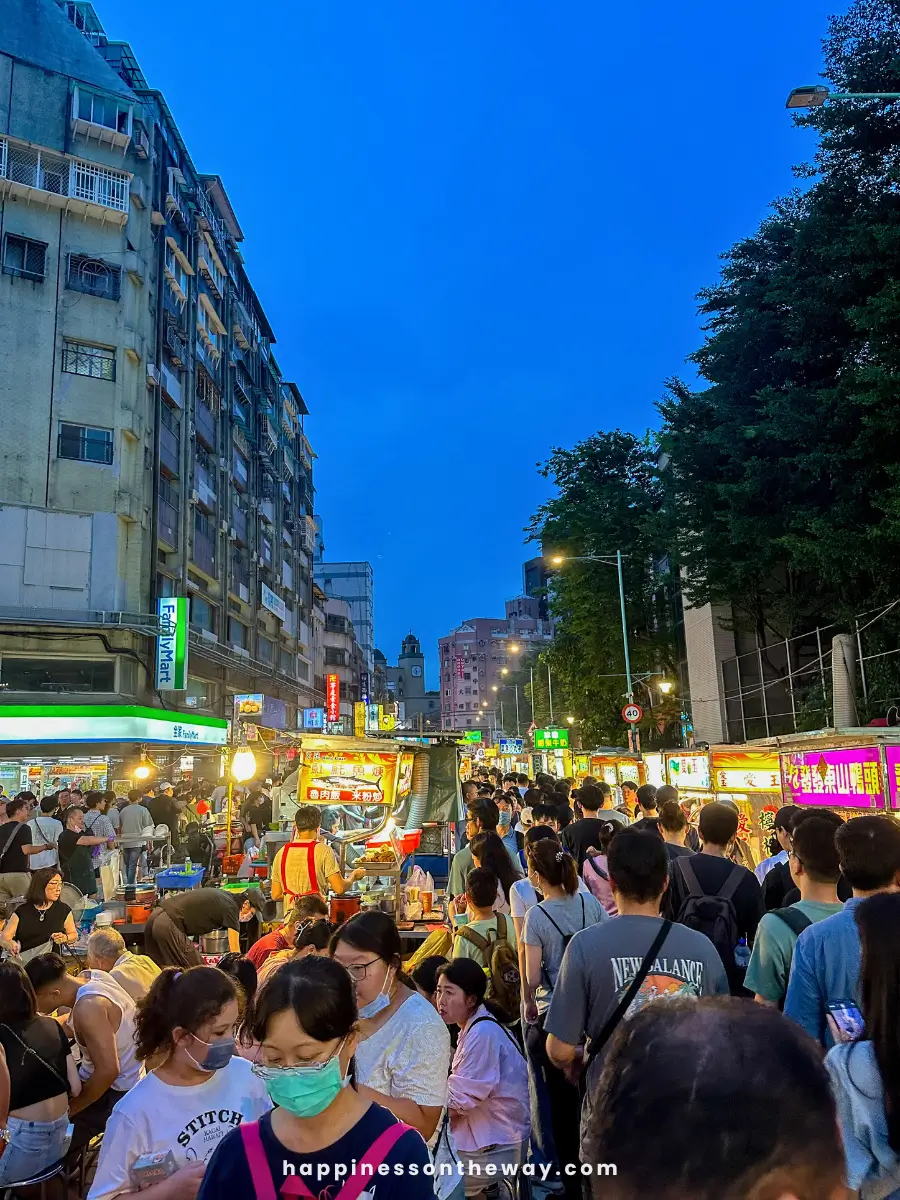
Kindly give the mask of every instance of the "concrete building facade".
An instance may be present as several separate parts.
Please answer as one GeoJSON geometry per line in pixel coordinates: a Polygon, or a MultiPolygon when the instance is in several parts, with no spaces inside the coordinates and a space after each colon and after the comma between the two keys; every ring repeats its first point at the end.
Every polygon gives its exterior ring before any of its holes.
{"type": "Polygon", "coordinates": [[[298,387],[284,379],[273,352],[275,338],[242,263],[242,231],[219,176],[198,172],[163,96],[149,86],[128,44],[109,40],[90,5],[82,0],[6,0],[0,28],[0,395],[5,447],[0,467],[0,681],[4,702],[21,702],[24,693],[102,695],[108,700],[154,702],[153,655],[157,599],[174,594],[191,598],[188,691],[169,695],[167,704],[227,716],[235,693],[264,691],[286,702],[290,724],[299,708],[322,702],[313,651],[313,454],[304,430],[305,403],[298,387]]]}
{"type": "Polygon", "coordinates": [[[412,729],[441,728],[440,713],[441,707],[439,690],[426,690],[425,661],[418,638],[410,632],[403,640],[396,667],[385,664],[384,669],[386,693],[389,701],[398,703],[398,716],[402,727],[412,729]]]}

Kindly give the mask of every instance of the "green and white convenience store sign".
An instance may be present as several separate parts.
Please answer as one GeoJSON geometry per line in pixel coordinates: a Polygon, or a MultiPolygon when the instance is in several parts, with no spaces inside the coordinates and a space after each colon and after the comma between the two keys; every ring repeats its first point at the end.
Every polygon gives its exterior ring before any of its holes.
{"type": "Polygon", "coordinates": [[[0,747],[4,744],[100,743],[123,742],[219,746],[225,745],[227,738],[227,721],[217,718],[195,715],[188,716],[141,706],[87,705],[82,706],[42,705],[0,706],[0,747]]]}

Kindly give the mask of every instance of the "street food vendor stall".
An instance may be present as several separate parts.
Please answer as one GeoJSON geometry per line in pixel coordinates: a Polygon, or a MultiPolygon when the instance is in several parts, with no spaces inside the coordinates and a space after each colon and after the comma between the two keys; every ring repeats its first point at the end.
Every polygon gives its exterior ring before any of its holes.
{"type": "Polygon", "coordinates": [[[773,833],[775,815],[782,804],[781,779],[778,754],[773,750],[751,749],[735,746],[713,746],[710,751],[712,784],[715,799],[735,802],[740,814],[739,836],[749,842],[757,862],[769,855],[768,839],[773,833]]]}
{"type": "Polygon", "coordinates": [[[856,729],[823,731],[803,736],[777,739],[784,801],[802,806],[822,806],[831,808],[848,818],[866,813],[887,812],[893,816],[900,807],[900,731],[888,728],[880,729],[856,729]]]}

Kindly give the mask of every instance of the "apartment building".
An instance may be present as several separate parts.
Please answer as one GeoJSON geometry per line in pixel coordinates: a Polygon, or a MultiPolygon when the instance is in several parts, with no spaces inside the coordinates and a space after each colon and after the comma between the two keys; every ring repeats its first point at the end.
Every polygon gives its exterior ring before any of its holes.
{"type": "Polygon", "coordinates": [[[334,597],[324,597],[323,602],[324,609],[323,652],[324,673],[337,675],[340,681],[340,707],[346,733],[353,733],[353,705],[362,698],[360,684],[362,674],[365,670],[365,658],[357,639],[349,602],[334,597]]]}
{"type": "Polygon", "coordinates": [[[297,385],[285,379],[274,354],[275,336],[243,265],[243,234],[219,175],[198,171],[162,94],[149,86],[128,43],[109,40],[90,4],[77,0],[5,0],[0,28],[0,406],[6,435],[0,473],[0,687],[7,702],[31,692],[126,702],[154,702],[153,653],[158,598],[185,595],[191,600],[187,691],[168,694],[167,705],[228,716],[234,694],[262,691],[285,702],[289,725],[300,708],[323,702],[314,662],[312,450],[303,429],[307,408],[297,385]]]}
{"type": "Polygon", "coordinates": [[[506,687],[503,671],[512,672],[520,662],[549,644],[553,635],[552,623],[541,616],[540,599],[528,596],[520,596],[506,602],[504,618],[470,618],[438,641],[441,687],[441,727],[446,730],[481,729],[486,736],[498,727],[497,713],[499,690],[506,687]]]}
{"type": "Polygon", "coordinates": [[[314,569],[316,582],[328,596],[345,601],[350,605],[350,614],[356,637],[364,658],[364,668],[371,678],[374,671],[374,595],[372,566],[367,562],[332,562],[316,561],[314,569]]]}

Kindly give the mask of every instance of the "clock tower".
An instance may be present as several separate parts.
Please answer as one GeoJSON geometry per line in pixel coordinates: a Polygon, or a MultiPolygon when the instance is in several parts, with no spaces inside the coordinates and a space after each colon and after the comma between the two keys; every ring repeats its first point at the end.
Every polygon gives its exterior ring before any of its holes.
{"type": "Polygon", "coordinates": [[[422,699],[425,695],[424,657],[422,653],[419,641],[411,632],[404,638],[398,662],[398,672],[403,679],[403,686],[404,698],[413,700],[422,699]]]}

